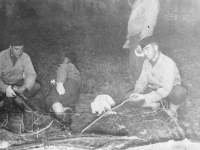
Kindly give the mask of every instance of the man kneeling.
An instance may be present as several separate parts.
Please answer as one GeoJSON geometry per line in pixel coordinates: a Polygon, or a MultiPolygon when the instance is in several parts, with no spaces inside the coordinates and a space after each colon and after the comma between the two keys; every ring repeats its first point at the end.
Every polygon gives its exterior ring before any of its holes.
{"type": "Polygon", "coordinates": [[[33,97],[40,89],[40,84],[35,81],[36,77],[37,76],[33,66],[30,58],[28,54],[24,53],[24,48],[23,41],[19,36],[13,35],[9,42],[11,46],[7,49],[0,52],[0,110],[3,110],[4,103],[5,97],[8,97],[14,99],[14,104],[16,104],[19,108],[23,110],[23,111],[28,109],[24,104],[23,100],[18,96],[16,95],[18,94],[23,95],[28,98],[33,97]]]}
{"type": "Polygon", "coordinates": [[[143,65],[142,72],[136,84],[134,91],[130,92],[126,95],[126,97],[130,96],[130,100],[133,102],[132,105],[142,107],[151,107],[154,109],[158,108],[160,104],[158,102],[163,99],[166,99],[170,104],[170,106],[166,113],[172,117],[177,117],[177,110],[181,104],[186,98],[187,90],[181,86],[181,79],[178,68],[173,60],[162,53],[161,53],[159,49],[159,45],[155,37],[151,36],[143,39],[139,42],[144,54],[147,59],[145,60],[143,65]]]}

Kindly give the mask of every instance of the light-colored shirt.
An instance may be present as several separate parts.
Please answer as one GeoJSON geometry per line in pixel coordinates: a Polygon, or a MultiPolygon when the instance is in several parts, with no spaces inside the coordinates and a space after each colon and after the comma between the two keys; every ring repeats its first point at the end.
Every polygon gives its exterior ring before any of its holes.
{"type": "Polygon", "coordinates": [[[145,37],[153,35],[154,28],[156,24],[157,20],[158,12],[159,14],[160,5],[159,0],[136,0],[134,4],[133,3],[132,11],[129,18],[128,25],[128,30],[127,39],[129,39],[131,35],[132,36],[137,35],[135,34],[141,33],[140,36],[141,39],[145,38],[145,37]]]}
{"type": "Polygon", "coordinates": [[[36,76],[37,76],[32,64],[30,57],[25,53],[23,51],[23,53],[20,58],[18,58],[14,66],[10,55],[10,49],[3,50],[5,51],[0,52],[0,91],[4,93],[5,93],[8,86],[11,85],[15,84],[19,81],[23,79],[25,80],[24,85],[28,90],[32,90],[31,89],[35,83],[36,76]]]}
{"type": "Polygon", "coordinates": [[[162,99],[167,97],[171,91],[173,87],[177,85],[181,85],[181,79],[178,68],[173,60],[160,52],[160,55],[158,59],[156,64],[153,67],[151,64],[148,60],[145,60],[143,66],[142,72],[139,78],[135,88],[134,91],[136,93],[143,93],[147,87],[153,88],[156,90],[144,95],[145,99],[145,101],[147,105],[158,101],[162,99]]]}

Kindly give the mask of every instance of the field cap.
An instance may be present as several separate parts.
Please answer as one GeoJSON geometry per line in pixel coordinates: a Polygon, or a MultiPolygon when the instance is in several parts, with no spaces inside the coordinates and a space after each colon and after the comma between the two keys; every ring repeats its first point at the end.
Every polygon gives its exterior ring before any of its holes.
{"type": "Polygon", "coordinates": [[[147,37],[146,37],[139,41],[139,45],[140,45],[142,49],[148,45],[152,43],[157,42],[157,39],[153,36],[149,36],[147,37]]]}
{"type": "Polygon", "coordinates": [[[22,46],[24,44],[22,38],[18,36],[14,35],[10,38],[9,44],[12,46],[22,46]]]}

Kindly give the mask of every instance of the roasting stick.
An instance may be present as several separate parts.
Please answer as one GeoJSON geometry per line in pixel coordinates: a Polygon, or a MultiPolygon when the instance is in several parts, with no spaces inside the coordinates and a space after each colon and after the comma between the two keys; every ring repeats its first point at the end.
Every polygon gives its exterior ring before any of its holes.
{"type": "Polygon", "coordinates": [[[115,110],[123,105],[130,100],[129,98],[123,101],[123,102],[109,110],[96,119],[87,126],[81,131],[81,135],[83,133],[94,124],[103,117],[110,112],[114,110],[115,110]]]}

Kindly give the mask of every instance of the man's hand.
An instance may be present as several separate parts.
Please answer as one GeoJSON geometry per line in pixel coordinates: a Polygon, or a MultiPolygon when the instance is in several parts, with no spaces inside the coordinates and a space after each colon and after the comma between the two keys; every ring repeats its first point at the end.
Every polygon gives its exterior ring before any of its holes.
{"type": "Polygon", "coordinates": [[[11,86],[10,84],[6,90],[6,96],[8,97],[12,97],[16,96],[16,95],[11,86]]]}
{"type": "Polygon", "coordinates": [[[129,49],[130,47],[129,43],[129,39],[128,38],[123,46],[124,49],[129,49]]]}
{"type": "Polygon", "coordinates": [[[130,101],[137,102],[142,101],[140,100],[145,100],[145,98],[143,94],[139,94],[133,93],[130,95],[130,101]]]}
{"type": "Polygon", "coordinates": [[[22,93],[24,92],[26,88],[23,86],[14,86],[13,89],[14,91],[20,94],[24,94],[22,93]]]}
{"type": "Polygon", "coordinates": [[[144,54],[140,45],[139,44],[135,50],[135,52],[136,56],[140,57],[144,57],[144,54]]]}
{"type": "Polygon", "coordinates": [[[137,52],[141,54],[142,53],[142,49],[140,45],[138,45],[136,49],[137,52]]]}
{"type": "Polygon", "coordinates": [[[57,82],[56,88],[59,94],[59,95],[63,95],[65,93],[65,89],[62,82],[58,83],[57,82]]]}

